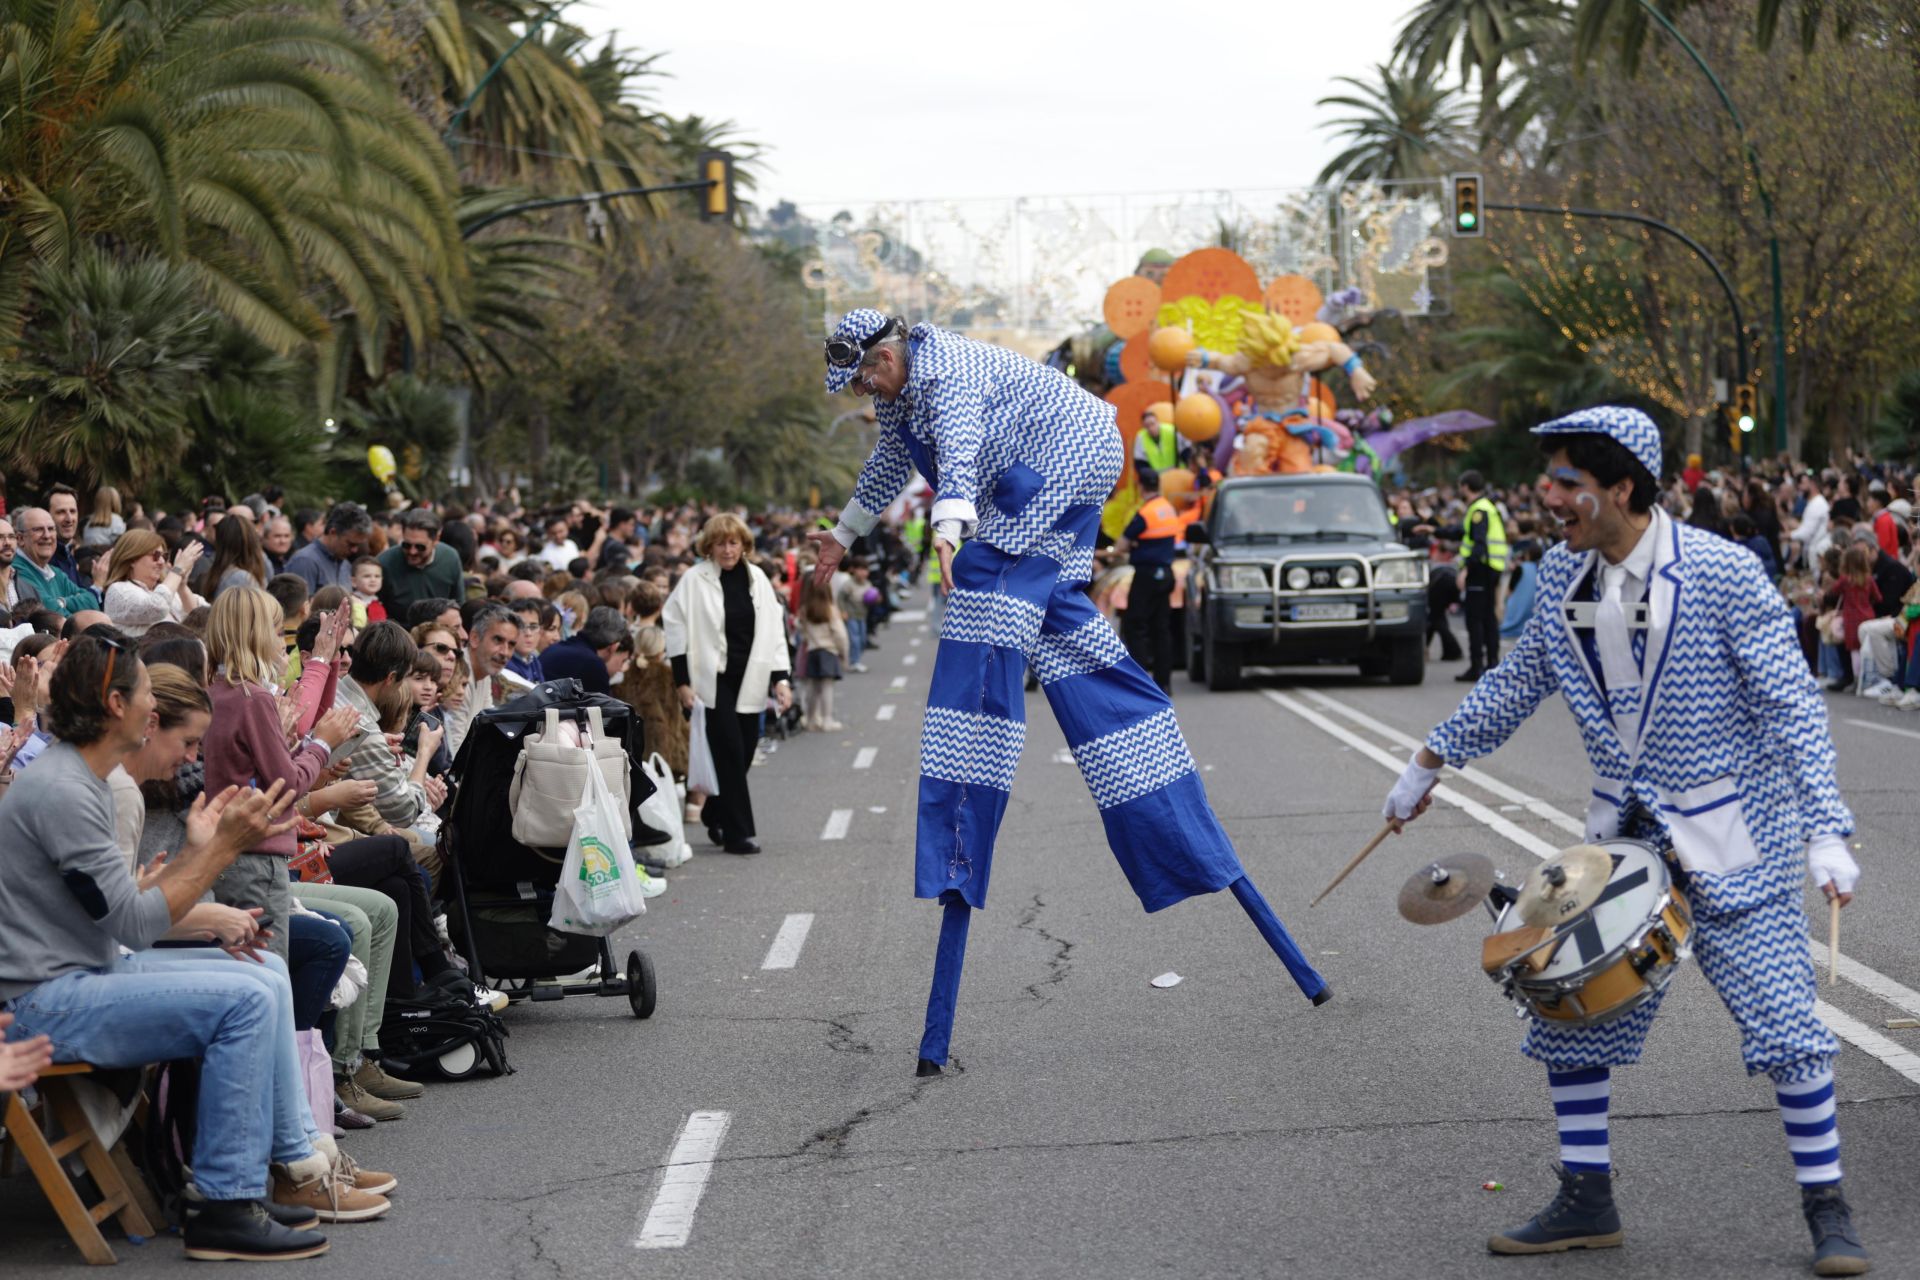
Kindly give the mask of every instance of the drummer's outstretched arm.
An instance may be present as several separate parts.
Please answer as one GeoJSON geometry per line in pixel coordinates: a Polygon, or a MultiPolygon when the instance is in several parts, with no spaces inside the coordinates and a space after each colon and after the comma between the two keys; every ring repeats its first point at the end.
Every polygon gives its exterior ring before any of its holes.
{"type": "Polygon", "coordinates": [[[1549,656],[1548,628],[1558,622],[1553,610],[1535,608],[1513,650],[1478,681],[1455,712],[1429,734],[1420,757],[1422,763],[1437,768],[1440,760],[1457,766],[1492,752],[1504,743],[1545,698],[1559,689],[1549,656]]]}

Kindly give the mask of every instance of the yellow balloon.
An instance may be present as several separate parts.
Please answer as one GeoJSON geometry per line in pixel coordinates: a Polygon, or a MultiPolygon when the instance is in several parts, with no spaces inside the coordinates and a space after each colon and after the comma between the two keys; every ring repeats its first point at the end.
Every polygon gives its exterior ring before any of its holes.
{"type": "Polygon", "coordinates": [[[368,448],[367,457],[369,467],[377,480],[384,484],[391,483],[397,471],[397,464],[395,456],[389,448],[383,445],[373,445],[368,448]]]}

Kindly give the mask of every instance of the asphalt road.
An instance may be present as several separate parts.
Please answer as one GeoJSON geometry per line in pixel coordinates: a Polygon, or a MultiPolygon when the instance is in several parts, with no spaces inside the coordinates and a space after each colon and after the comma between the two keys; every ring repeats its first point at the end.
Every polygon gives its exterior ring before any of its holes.
{"type": "MultiPolygon", "coordinates": [[[[581,998],[511,1009],[513,1077],[433,1087],[404,1120],[346,1140],[361,1162],[402,1180],[389,1220],[333,1230],[334,1251],[308,1271],[366,1276],[651,1277],[1284,1277],[1677,1276],[1739,1280],[1806,1275],[1807,1242],[1771,1091],[1742,1074],[1734,1025],[1692,965],[1677,978],[1641,1066],[1616,1073],[1613,1147],[1628,1244],[1602,1254],[1495,1260],[1483,1251],[1488,1232],[1524,1219],[1550,1195],[1555,1142],[1542,1070],[1517,1053],[1521,1026],[1477,964],[1484,912],[1436,928],[1407,925],[1392,906],[1399,884],[1429,857],[1476,850],[1518,876],[1541,849],[1578,842],[1553,816],[1584,813],[1585,761],[1562,705],[1548,703],[1475,781],[1449,780],[1475,810],[1444,804],[1383,848],[1316,910],[1307,902],[1378,827],[1379,804],[1408,746],[1457,702],[1456,664],[1432,666],[1424,687],[1397,690],[1329,668],[1257,675],[1244,692],[1211,695],[1177,673],[1176,708],[1210,793],[1250,872],[1338,993],[1312,1010],[1226,894],[1143,915],[1105,846],[1096,812],[1040,694],[1001,839],[990,908],[975,917],[950,1076],[920,1081],[912,1075],[939,909],[910,897],[917,733],[935,641],[918,618],[883,632],[870,672],[839,687],[846,732],[787,742],[752,776],[766,854],[746,859],[702,850],[622,942],[647,948],[659,969],[659,1012],[637,1023],[622,1000],[581,998]],[[814,916],[790,969],[761,968],[789,915],[814,916]],[[707,1166],[690,1144],[725,1127],[707,1166]]],[[[1920,1117],[1920,1032],[1884,1029],[1886,1018],[1920,1015],[1919,871],[1909,859],[1920,717],[1832,698],[1843,785],[1860,821],[1861,898],[1846,912],[1846,973],[1822,995],[1852,1035],[1838,1073],[1848,1191],[1881,1276],[1920,1276],[1920,1217],[1912,1214],[1920,1117]]],[[[30,1182],[0,1181],[0,1273],[38,1274],[75,1258],[30,1182]]],[[[175,1242],[120,1249],[123,1273],[182,1266],[175,1242]]]]}

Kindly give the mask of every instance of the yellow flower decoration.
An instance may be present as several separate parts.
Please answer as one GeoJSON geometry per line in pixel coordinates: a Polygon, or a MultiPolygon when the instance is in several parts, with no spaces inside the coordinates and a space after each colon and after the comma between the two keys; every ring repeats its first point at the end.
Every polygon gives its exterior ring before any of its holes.
{"type": "Polygon", "coordinates": [[[1240,350],[1246,316],[1264,314],[1264,307],[1237,295],[1225,294],[1212,304],[1198,296],[1190,295],[1177,301],[1163,304],[1158,310],[1156,321],[1158,327],[1190,327],[1198,344],[1210,352],[1228,354],[1240,350]]]}

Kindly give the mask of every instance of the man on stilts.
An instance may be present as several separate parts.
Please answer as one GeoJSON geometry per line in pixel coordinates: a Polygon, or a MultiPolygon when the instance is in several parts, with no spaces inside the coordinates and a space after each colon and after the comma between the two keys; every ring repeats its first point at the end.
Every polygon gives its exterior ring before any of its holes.
{"type": "MultiPolygon", "coordinates": [[[[1461,765],[1498,748],[1550,693],[1564,694],[1594,770],[1586,838],[1644,840],[1666,856],[1692,907],[1694,954],[1741,1030],[1744,1067],[1773,1081],[1820,1276],[1859,1275],[1870,1268],[1842,1193],[1833,1070],[1839,1044],[1818,1016],[1803,897],[1806,876],[1844,907],[1860,875],[1845,842],[1854,825],[1838,789],[1825,707],[1798,644],[1792,611],[1749,550],[1703,530],[1679,524],[1655,506],[1662,442],[1656,425],[1639,410],[1600,406],[1535,427],[1549,453],[1547,507],[1562,520],[1566,540],[1541,562],[1536,607],[1515,648],[1428,737],[1391,791],[1383,814],[1399,823],[1424,813],[1442,764],[1461,765]]],[[[1618,1246],[1624,1237],[1613,1199],[1607,1123],[1612,1068],[1636,1062],[1662,997],[1658,994],[1625,1015],[1585,1027],[1531,1019],[1521,1052],[1545,1065],[1560,1133],[1560,1193],[1533,1219],[1488,1240],[1492,1253],[1511,1255],[1618,1246]]]]}
{"type": "Polygon", "coordinates": [[[1025,734],[1023,681],[1032,665],[1099,808],[1110,846],[1146,910],[1156,911],[1194,895],[1230,888],[1300,987],[1317,1006],[1332,995],[1246,875],[1209,804],[1167,697],[1135,662],[1085,595],[1101,510],[1124,462],[1113,408],[1055,370],[950,332],[862,309],[847,313],[826,343],[826,390],[872,395],[882,433],[834,530],[811,534],[820,554],[815,577],[826,579],[854,539],[868,533],[917,469],[934,488],[934,548],[948,593],[923,730],[916,851],[915,896],[941,900],[943,918],[917,1073],[937,1075],[946,1064],[970,914],[985,903],[994,846],[1025,734]]]}

